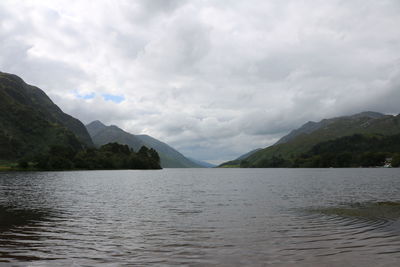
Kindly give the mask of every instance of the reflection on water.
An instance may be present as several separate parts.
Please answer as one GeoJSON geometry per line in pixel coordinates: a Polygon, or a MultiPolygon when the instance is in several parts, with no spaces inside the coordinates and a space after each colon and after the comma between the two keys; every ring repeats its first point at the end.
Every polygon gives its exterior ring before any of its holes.
{"type": "Polygon", "coordinates": [[[1,239],[0,262],[8,262],[16,259],[26,261],[38,260],[39,258],[32,255],[19,255],[18,252],[23,244],[23,250],[29,249],[34,251],[37,243],[41,240],[41,236],[30,230],[35,228],[38,225],[49,219],[50,211],[24,209],[24,207],[10,207],[0,206],[0,235],[1,239]],[[13,251],[7,249],[12,247],[13,251]]]}
{"type": "Polygon", "coordinates": [[[361,219],[380,220],[396,220],[400,219],[400,202],[385,201],[383,202],[349,203],[349,204],[342,205],[339,207],[330,207],[322,208],[314,210],[314,212],[319,212],[325,214],[336,215],[346,217],[357,217],[361,219]]]}
{"type": "Polygon", "coordinates": [[[318,170],[252,169],[248,170],[168,169],[160,171],[105,171],[29,173],[0,173],[0,262],[37,266],[106,265],[118,266],[145,265],[238,265],[349,266],[353,265],[376,266],[396,266],[400,258],[400,236],[399,226],[400,170],[364,169],[318,170]]]}
{"type": "Polygon", "coordinates": [[[0,206],[0,231],[3,232],[11,229],[17,227],[28,226],[45,220],[49,215],[49,213],[45,211],[24,209],[19,207],[18,208],[14,207],[8,207],[0,206]]]}

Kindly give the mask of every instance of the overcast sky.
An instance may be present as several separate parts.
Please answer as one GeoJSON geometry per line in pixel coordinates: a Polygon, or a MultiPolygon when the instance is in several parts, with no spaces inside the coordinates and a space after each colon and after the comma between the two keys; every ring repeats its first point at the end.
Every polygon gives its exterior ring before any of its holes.
{"type": "Polygon", "coordinates": [[[395,114],[400,113],[400,0],[356,0],[352,1],[318,0],[272,1],[184,0],[40,1],[1,0],[0,5],[0,71],[17,74],[27,82],[41,88],[66,112],[86,123],[97,119],[107,124],[114,124],[134,134],[145,133],[168,143],[187,156],[211,162],[219,162],[232,159],[255,148],[268,146],[293,129],[308,121],[369,110],[395,114]]]}

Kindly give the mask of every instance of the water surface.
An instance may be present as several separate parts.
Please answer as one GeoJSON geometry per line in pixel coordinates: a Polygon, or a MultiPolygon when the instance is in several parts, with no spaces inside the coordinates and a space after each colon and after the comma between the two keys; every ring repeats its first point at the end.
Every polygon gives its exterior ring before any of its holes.
{"type": "Polygon", "coordinates": [[[180,265],[198,266],[211,265],[235,266],[244,265],[263,266],[268,264],[279,266],[394,266],[400,262],[400,223],[396,207],[375,216],[365,216],[361,213],[334,212],[338,210],[361,207],[364,211],[376,203],[387,201],[400,201],[400,169],[165,169],[157,171],[92,171],[68,172],[0,173],[0,262],[36,266],[103,265],[107,266],[180,265]]]}

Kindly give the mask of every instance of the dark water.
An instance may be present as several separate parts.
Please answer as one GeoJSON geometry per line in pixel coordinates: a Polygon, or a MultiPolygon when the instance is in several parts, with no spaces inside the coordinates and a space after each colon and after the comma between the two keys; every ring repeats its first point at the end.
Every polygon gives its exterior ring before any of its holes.
{"type": "Polygon", "coordinates": [[[210,265],[297,266],[400,266],[400,222],[398,217],[382,215],[372,216],[350,216],[323,211],[331,208],[359,206],[366,209],[369,203],[384,201],[400,201],[400,169],[166,169],[159,171],[107,171],[28,173],[0,173],[0,265],[10,263],[33,266],[84,266],[103,265],[107,266],[182,265],[199,266],[210,265]]]}

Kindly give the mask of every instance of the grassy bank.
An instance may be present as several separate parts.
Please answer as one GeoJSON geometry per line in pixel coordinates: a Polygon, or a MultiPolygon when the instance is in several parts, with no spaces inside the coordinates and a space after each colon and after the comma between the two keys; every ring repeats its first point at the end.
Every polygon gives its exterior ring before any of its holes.
{"type": "Polygon", "coordinates": [[[7,171],[11,170],[18,165],[16,164],[18,163],[8,161],[0,160],[0,171],[7,171]]]}

